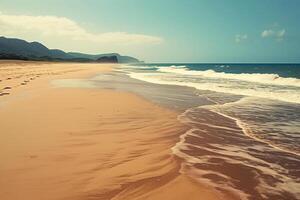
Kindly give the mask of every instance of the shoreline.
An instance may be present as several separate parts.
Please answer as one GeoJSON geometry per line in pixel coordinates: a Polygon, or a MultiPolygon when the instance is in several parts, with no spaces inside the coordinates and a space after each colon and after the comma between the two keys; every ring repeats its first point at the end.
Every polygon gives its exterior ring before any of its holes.
{"type": "Polygon", "coordinates": [[[13,77],[6,81],[2,77],[1,86],[10,87],[10,94],[0,97],[6,103],[1,105],[0,116],[2,123],[1,159],[5,161],[5,165],[0,166],[1,179],[0,184],[3,189],[0,195],[5,200],[29,199],[31,200],[44,198],[44,200],[67,199],[179,199],[185,198],[196,199],[200,196],[206,199],[222,199],[217,192],[203,185],[199,184],[179,173],[180,164],[171,152],[171,148],[178,142],[179,137],[186,128],[177,119],[177,113],[154,104],[135,94],[105,89],[86,89],[54,88],[49,85],[50,80],[65,78],[85,78],[98,73],[108,72],[113,65],[44,63],[42,68],[34,66],[34,74],[31,70],[34,63],[25,63],[26,69],[15,64],[16,69],[12,70],[13,77]],[[24,87],[22,78],[13,80],[20,68],[25,71],[23,76],[30,79],[24,87]],[[41,74],[36,79],[30,80],[31,75],[41,74]],[[9,82],[16,87],[5,86],[4,82],[9,82]],[[113,133],[108,136],[107,132],[113,133]],[[52,65],[50,70],[48,65],[52,65]]]}
{"type": "MultiPolygon", "coordinates": [[[[299,163],[296,155],[280,151],[264,143],[258,141],[246,135],[243,128],[237,122],[234,118],[238,118],[246,124],[252,124],[251,129],[257,132],[261,127],[265,127],[259,118],[266,122],[274,120],[276,128],[277,117],[282,115],[276,108],[280,108],[287,116],[291,105],[282,104],[278,102],[273,105],[269,100],[261,101],[261,105],[257,105],[257,99],[240,96],[233,96],[229,94],[217,93],[193,89],[188,87],[178,86],[171,81],[167,85],[161,84],[155,84],[155,79],[168,80],[173,78],[174,74],[162,74],[157,72],[157,68],[152,68],[152,66],[143,66],[142,69],[135,67],[127,66],[129,67],[121,67],[121,73],[100,75],[90,80],[91,85],[94,83],[97,87],[104,88],[108,86],[108,80],[115,84],[110,87],[118,90],[136,93],[155,103],[172,110],[176,110],[180,112],[179,121],[192,129],[181,135],[182,140],[173,147],[177,156],[183,159],[181,172],[202,184],[210,186],[228,197],[228,199],[242,199],[263,198],[264,195],[269,198],[296,199],[297,193],[297,167],[299,163]],[[127,75],[139,74],[146,79],[128,79],[127,75]],[[274,117],[268,118],[265,112],[274,108],[274,117]],[[217,105],[211,105],[212,100],[217,105]],[[273,177],[271,183],[269,177],[273,177]],[[254,110],[249,110],[252,106],[254,110]],[[227,106],[232,104],[236,106],[227,106]],[[260,152],[258,149],[264,149],[260,152]],[[256,175],[259,174],[261,178],[256,175]]],[[[189,77],[174,76],[179,80],[189,81],[189,77]]],[[[263,135],[271,135],[270,141],[272,141],[272,135],[265,130],[263,135]]],[[[288,139],[280,137],[283,143],[288,139]]],[[[286,119],[293,119],[293,117],[286,116],[286,119]]],[[[288,144],[287,149],[293,146],[288,144]]],[[[293,132],[288,133],[293,137],[293,132]]],[[[291,124],[291,127],[298,127],[291,124]]],[[[270,125],[265,128],[271,128],[270,125]]],[[[279,136],[282,133],[278,131],[279,136]]],[[[290,116],[294,116],[292,112],[290,116]]]]}

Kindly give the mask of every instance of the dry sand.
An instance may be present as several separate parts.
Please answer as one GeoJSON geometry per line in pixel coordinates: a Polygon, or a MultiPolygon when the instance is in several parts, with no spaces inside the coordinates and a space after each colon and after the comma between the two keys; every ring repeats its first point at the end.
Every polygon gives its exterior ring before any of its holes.
{"type": "Polygon", "coordinates": [[[179,136],[187,129],[177,121],[177,113],[155,105],[133,94],[118,91],[98,89],[79,89],[53,88],[49,82],[54,79],[67,78],[83,78],[98,73],[111,70],[112,65],[57,63],[44,63],[8,61],[0,63],[0,200],[100,200],[104,199],[125,200],[143,199],[160,200],[170,199],[175,200],[202,200],[224,199],[211,189],[199,184],[179,173],[180,163],[172,154],[170,148],[179,140],[179,136]]]}

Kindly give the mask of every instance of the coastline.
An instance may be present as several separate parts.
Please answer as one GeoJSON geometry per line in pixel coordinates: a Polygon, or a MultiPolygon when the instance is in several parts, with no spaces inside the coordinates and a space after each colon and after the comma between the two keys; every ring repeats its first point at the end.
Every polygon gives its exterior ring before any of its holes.
{"type": "MultiPolygon", "coordinates": [[[[261,80],[257,82],[241,81],[239,75],[245,78],[244,70],[232,75],[229,71],[241,69],[243,65],[228,66],[225,70],[223,65],[207,66],[203,64],[186,64],[182,65],[170,64],[161,65],[145,64],[141,66],[121,66],[121,72],[134,79],[125,89],[136,92],[162,105],[183,111],[178,120],[191,128],[180,137],[180,141],[172,149],[174,154],[183,159],[181,171],[185,175],[189,176],[203,184],[211,186],[222,193],[231,194],[235,196],[228,199],[284,199],[288,200],[298,199],[299,173],[298,168],[299,164],[297,135],[298,125],[298,105],[292,102],[257,97],[255,91],[259,93],[261,88],[269,88],[270,91],[285,88],[287,95],[293,94],[297,97],[298,93],[294,87],[290,87],[288,82],[285,86],[278,86],[277,80],[272,84],[264,84],[261,80]],[[131,89],[134,85],[143,87],[147,91],[131,89]],[[228,88],[238,91],[238,95],[227,92],[228,88]],[[252,87],[252,92],[247,93],[248,89],[252,87]]],[[[119,84],[125,81],[116,79],[122,77],[122,73],[110,78],[119,84]]],[[[97,80],[101,83],[106,83],[99,75],[97,80]]],[[[262,73],[258,72],[264,77],[270,75],[262,73]]],[[[115,88],[123,88],[116,84],[115,88]]],[[[260,67],[255,65],[257,72],[260,67]]]]}
{"type": "Polygon", "coordinates": [[[220,194],[210,188],[195,182],[191,179],[179,173],[180,163],[170,150],[179,140],[179,136],[188,129],[177,120],[178,113],[154,104],[139,96],[128,92],[107,89],[57,88],[50,85],[50,81],[57,79],[82,78],[89,77],[98,73],[108,72],[115,66],[109,65],[62,63],[41,63],[29,62],[14,62],[12,67],[10,62],[5,71],[8,75],[3,73],[3,63],[0,64],[1,85],[2,93],[10,93],[0,97],[1,145],[0,157],[4,164],[0,164],[0,184],[1,188],[0,197],[6,200],[21,200],[92,199],[181,199],[197,199],[202,198],[207,200],[224,199],[220,194]]]}

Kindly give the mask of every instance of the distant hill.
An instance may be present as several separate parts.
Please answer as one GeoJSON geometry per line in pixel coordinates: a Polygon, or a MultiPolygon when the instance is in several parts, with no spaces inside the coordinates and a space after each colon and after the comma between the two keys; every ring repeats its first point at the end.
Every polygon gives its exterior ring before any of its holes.
{"type": "Polygon", "coordinates": [[[127,56],[123,56],[117,53],[112,53],[100,54],[94,55],[90,54],[86,54],[75,52],[69,52],[68,54],[75,57],[88,58],[86,59],[97,60],[99,58],[106,56],[110,57],[111,56],[116,56],[118,60],[119,63],[137,63],[142,62],[137,59],[133,57],[127,56]]]}
{"type": "Polygon", "coordinates": [[[30,58],[31,57],[48,57],[62,59],[68,59],[73,57],[64,52],[63,51],[54,49],[54,50],[49,49],[42,44],[37,42],[28,42],[24,40],[18,39],[14,39],[10,38],[0,37],[0,53],[3,54],[12,54],[16,55],[30,58]]]}
{"type": "Polygon", "coordinates": [[[101,62],[106,59],[111,60],[109,59],[115,60],[119,63],[136,63],[141,62],[137,59],[129,56],[123,56],[116,53],[104,54],[92,55],[80,53],[73,52],[67,53],[61,50],[57,49],[49,49],[41,43],[37,42],[28,42],[24,40],[13,38],[0,37],[0,59],[9,59],[30,60],[34,60],[57,61],[62,61],[85,62],[101,62]],[[116,57],[117,59],[113,58],[112,57],[116,57]],[[106,57],[102,59],[102,57],[106,57]]]}

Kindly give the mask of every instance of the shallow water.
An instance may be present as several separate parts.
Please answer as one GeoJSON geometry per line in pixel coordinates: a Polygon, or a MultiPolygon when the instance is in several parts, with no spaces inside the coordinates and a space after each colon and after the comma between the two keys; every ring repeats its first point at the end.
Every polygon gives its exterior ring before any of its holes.
{"type": "MultiPolygon", "coordinates": [[[[242,199],[285,199],[290,200],[299,199],[300,193],[300,159],[299,155],[300,143],[299,127],[300,121],[300,104],[291,102],[274,100],[274,98],[262,98],[255,96],[222,92],[217,92],[213,90],[200,90],[200,88],[180,86],[185,78],[174,75],[168,75],[168,83],[163,82],[150,67],[141,68],[131,67],[119,68],[116,72],[99,75],[87,80],[66,80],[54,83],[57,86],[69,87],[75,85],[119,90],[133,92],[163,106],[183,112],[177,117],[180,121],[190,127],[190,130],[182,134],[180,140],[172,149],[173,153],[183,159],[181,172],[186,174],[197,180],[211,185],[220,191],[237,195],[242,199]],[[149,79],[141,79],[141,74],[149,79]],[[137,78],[142,80],[131,79],[137,78]]],[[[243,83],[246,88],[248,83],[243,83]]]]}

